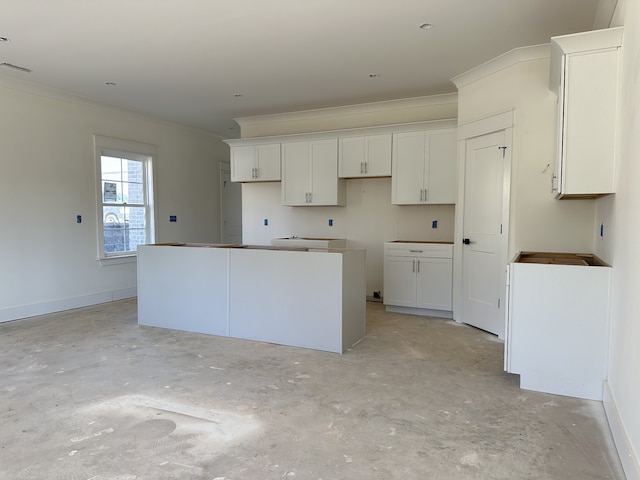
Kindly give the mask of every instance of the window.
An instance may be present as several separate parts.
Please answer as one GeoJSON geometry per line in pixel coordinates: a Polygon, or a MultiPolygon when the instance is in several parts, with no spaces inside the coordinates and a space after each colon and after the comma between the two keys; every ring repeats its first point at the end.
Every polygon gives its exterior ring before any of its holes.
{"type": "Polygon", "coordinates": [[[103,260],[132,257],[136,256],[138,244],[154,243],[154,215],[153,208],[152,167],[155,149],[149,145],[104,137],[95,136],[97,173],[98,181],[98,244],[99,258],[103,260]]]}

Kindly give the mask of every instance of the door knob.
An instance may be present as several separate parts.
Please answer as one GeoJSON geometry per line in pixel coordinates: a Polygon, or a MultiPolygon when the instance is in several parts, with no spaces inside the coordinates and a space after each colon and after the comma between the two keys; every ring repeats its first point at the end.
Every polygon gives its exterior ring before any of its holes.
{"type": "Polygon", "coordinates": [[[463,240],[463,244],[468,245],[471,243],[470,239],[468,238],[464,238],[463,240]]]}

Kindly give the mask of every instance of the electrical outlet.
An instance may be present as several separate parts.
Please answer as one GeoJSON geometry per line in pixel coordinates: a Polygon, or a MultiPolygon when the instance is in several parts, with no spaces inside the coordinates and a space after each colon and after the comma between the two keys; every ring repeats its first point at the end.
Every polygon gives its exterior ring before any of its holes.
{"type": "Polygon", "coordinates": [[[432,223],[432,229],[437,229],[438,227],[438,222],[437,220],[433,220],[432,223]]]}
{"type": "Polygon", "coordinates": [[[82,223],[82,217],[81,215],[77,215],[76,217],[76,221],[78,224],[82,223]]]}
{"type": "Polygon", "coordinates": [[[177,216],[175,215],[170,215],[169,221],[172,222],[177,222],[177,216]]]}
{"type": "Polygon", "coordinates": [[[328,222],[328,224],[330,227],[333,226],[333,219],[329,219],[328,222]]]}
{"type": "Polygon", "coordinates": [[[263,222],[264,227],[265,226],[268,226],[268,219],[265,218],[263,222]]]}

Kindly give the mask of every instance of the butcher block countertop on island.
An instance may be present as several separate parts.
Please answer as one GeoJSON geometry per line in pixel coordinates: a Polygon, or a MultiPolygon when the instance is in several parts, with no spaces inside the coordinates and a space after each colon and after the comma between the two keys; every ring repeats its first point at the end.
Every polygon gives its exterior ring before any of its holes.
{"type": "Polygon", "coordinates": [[[366,279],[365,250],[247,245],[173,243],[138,246],[138,324],[203,333],[341,353],[362,340],[365,335],[366,279]]]}

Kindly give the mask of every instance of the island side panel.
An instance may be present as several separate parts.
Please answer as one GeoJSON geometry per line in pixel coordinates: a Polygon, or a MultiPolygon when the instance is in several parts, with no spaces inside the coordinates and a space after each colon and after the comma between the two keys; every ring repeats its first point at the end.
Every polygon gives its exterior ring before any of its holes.
{"type": "Polygon", "coordinates": [[[343,351],[349,348],[362,340],[366,334],[366,250],[350,250],[343,253],[342,281],[343,285],[342,342],[343,351]]]}
{"type": "Polygon", "coordinates": [[[229,335],[228,298],[228,249],[179,246],[161,246],[148,245],[138,247],[138,324],[225,336],[229,335]]]}
{"type": "Polygon", "coordinates": [[[239,249],[230,251],[230,267],[229,271],[230,287],[230,336],[240,338],[342,353],[342,257],[342,253],[254,250],[239,249]]]}

